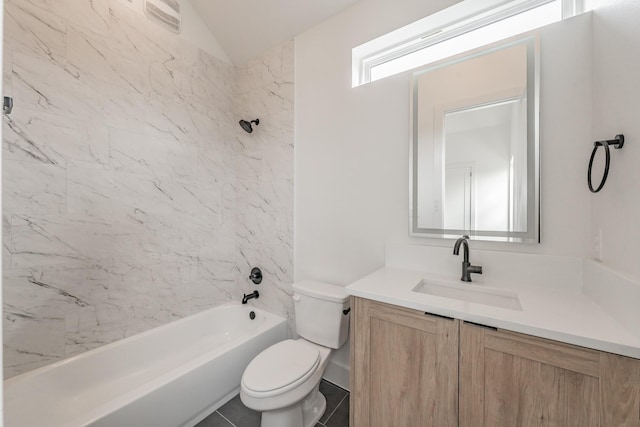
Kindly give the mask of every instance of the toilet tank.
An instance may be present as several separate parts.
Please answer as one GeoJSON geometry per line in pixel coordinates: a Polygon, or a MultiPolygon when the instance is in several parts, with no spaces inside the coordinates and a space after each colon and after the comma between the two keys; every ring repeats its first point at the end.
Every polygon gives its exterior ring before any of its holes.
{"type": "Polygon", "coordinates": [[[349,298],[343,287],[315,281],[302,281],[293,283],[296,331],[298,335],[307,340],[326,347],[337,349],[343,345],[348,337],[350,313],[343,314],[349,307],[349,298]]]}

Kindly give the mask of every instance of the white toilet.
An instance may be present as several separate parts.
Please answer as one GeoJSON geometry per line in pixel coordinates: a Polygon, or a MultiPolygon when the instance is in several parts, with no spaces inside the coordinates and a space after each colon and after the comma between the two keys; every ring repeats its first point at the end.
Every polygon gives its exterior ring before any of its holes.
{"type": "Polygon", "coordinates": [[[304,281],[293,283],[296,324],[296,332],[301,338],[297,340],[288,339],[273,345],[259,354],[249,363],[242,377],[240,397],[243,403],[249,408],[262,412],[261,427],[314,427],[326,409],[326,400],[318,389],[332,350],[340,348],[347,340],[350,316],[349,312],[348,296],[342,287],[314,281],[304,281]]]}

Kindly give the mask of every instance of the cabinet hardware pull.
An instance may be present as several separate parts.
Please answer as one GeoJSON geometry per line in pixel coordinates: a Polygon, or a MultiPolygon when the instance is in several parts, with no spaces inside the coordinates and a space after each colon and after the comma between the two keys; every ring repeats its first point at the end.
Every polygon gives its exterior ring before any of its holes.
{"type": "Polygon", "coordinates": [[[474,326],[492,330],[495,331],[499,330],[495,327],[485,325],[478,323],[468,321],[464,321],[465,324],[468,324],[474,326]]]}
{"type": "Polygon", "coordinates": [[[428,312],[426,312],[423,314],[432,316],[437,317],[448,320],[454,320],[454,318],[442,315],[432,313],[428,312]]]}

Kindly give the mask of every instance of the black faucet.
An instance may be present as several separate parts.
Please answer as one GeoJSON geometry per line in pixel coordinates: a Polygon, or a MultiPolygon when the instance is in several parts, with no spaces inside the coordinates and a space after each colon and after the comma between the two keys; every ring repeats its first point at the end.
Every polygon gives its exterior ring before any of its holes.
{"type": "Polygon", "coordinates": [[[464,245],[464,250],[462,266],[462,275],[461,280],[465,282],[472,282],[470,274],[473,273],[482,274],[482,266],[474,266],[470,264],[469,259],[469,246],[468,242],[469,236],[464,234],[461,238],[457,239],[454,246],[453,253],[455,255],[459,255],[459,250],[461,245],[464,245]]]}
{"type": "Polygon", "coordinates": [[[250,294],[243,294],[242,304],[247,304],[248,300],[255,298],[255,299],[259,298],[259,293],[257,290],[250,294]]]}

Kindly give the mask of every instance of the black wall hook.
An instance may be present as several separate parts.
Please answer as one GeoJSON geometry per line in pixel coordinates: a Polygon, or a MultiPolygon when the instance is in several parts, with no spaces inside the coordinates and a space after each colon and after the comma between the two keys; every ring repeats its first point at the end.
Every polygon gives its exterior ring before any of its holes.
{"type": "Polygon", "coordinates": [[[602,189],[607,179],[610,165],[610,151],[609,146],[613,146],[617,149],[621,149],[624,145],[625,140],[624,135],[618,133],[613,140],[597,141],[594,142],[594,147],[591,154],[589,162],[587,179],[589,188],[592,193],[597,193],[602,189]],[[605,153],[605,166],[602,179],[600,183],[596,189],[593,188],[592,183],[592,167],[596,152],[600,146],[604,147],[605,153]]]}
{"type": "Polygon", "coordinates": [[[596,148],[600,146],[603,146],[605,143],[610,146],[614,146],[617,149],[621,149],[624,145],[625,140],[624,135],[620,134],[618,134],[612,140],[600,141],[595,141],[594,144],[594,148],[596,148]]]}

